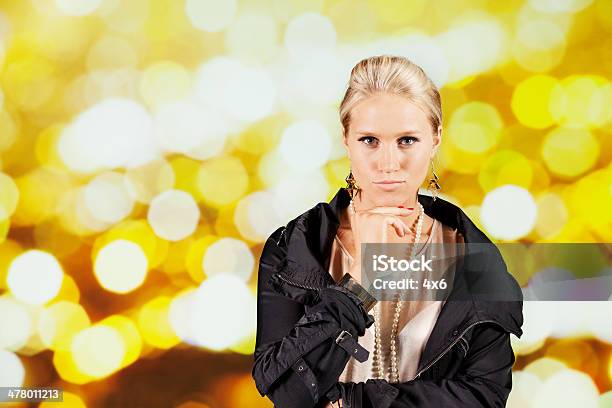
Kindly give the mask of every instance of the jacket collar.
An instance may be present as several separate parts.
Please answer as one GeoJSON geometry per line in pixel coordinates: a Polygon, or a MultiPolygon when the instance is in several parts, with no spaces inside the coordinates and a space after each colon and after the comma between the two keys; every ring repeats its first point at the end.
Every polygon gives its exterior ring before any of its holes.
{"type": "MultiPolygon", "coordinates": [[[[286,225],[286,262],[281,274],[285,277],[306,287],[320,288],[336,283],[328,271],[328,266],[333,240],[338,228],[341,211],[350,204],[350,196],[344,188],[340,188],[329,203],[320,203],[291,221],[286,225]]],[[[455,293],[460,299],[465,299],[465,293],[461,293],[459,287],[449,297],[441,311],[426,348],[439,349],[445,347],[449,332],[458,333],[478,322],[493,321],[518,337],[522,335],[521,327],[523,323],[522,302],[512,301],[505,302],[499,301],[489,302],[478,300],[451,302],[455,293]]],[[[466,243],[488,243],[495,250],[494,257],[500,259],[504,270],[505,266],[497,249],[483,232],[479,229],[475,225],[459,207],[438,197],[435,201],[430,196],[418,194],[418,201],[422,204],[426,214],[438,220],[461,233],[466,243]]],[[[499,290],[513,293],[509,298],[522,299],[521,288],[514,278],[507,271],[502,271],[499,290]]]]}

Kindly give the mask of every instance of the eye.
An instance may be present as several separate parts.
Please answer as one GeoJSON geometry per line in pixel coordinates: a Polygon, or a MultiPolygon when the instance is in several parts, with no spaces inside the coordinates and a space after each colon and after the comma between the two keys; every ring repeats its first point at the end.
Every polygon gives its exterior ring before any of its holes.
{"type": "Polygon", "coordinates": [[[367,145],[374,145],[377,141],[377,139],[375,137],[371,136],[365,136],[357,140],[361,141],[367,145]]]}
{"type": "Polygon", "coordinates": [[[406,137],[403,137],[399,139],[401,145],[410,145],[414,144],[420,140],[416,137],[410,136],[406,137]]]}

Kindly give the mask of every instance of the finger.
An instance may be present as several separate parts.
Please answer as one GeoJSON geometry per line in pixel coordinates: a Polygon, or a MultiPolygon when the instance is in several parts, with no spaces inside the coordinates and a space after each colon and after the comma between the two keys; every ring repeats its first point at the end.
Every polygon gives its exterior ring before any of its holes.
{"type": "Polygon", "coordinates": [[[403,237],[408,231],[407,227],[403,221],[396,217],[389,217],[385,218],[385,231],[387,226],[391,225],[395,230],[398,236],[403,237]]]}
{"type": "Polygon", "coordinates": [[[394,222],[393,224],[398,232],[398,235],[403,237],[404,236],[408,234],[409,232],[408,226],[404,223],[404,221],[399,218],[395,217],[392,218],[394,218],[394,222]],[[400,231],[402,232],[400,234],[399,230],[400,231]]]}

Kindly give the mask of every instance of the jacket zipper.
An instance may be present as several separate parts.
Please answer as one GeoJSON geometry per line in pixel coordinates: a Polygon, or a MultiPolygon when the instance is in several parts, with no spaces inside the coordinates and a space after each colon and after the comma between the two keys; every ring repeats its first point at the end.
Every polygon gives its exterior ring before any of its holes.
{"type": "Polygon", "coordinates": [[[286,226],[285,228],[284,226],[279,237],[278,241],[276,242],[278,246],[279,244],[280,246],[281,239],[282,239],[284,234],[286,230],[286,226]]]}
{"type": "Polygon", "coordinates": [[[463,331],[453,342],[443,350],[441,354],[440,354],[430,363],[418,372],[414,378],[416,379],[425,371],[431,367],[445,355],[457,342],[461,340],[467,331],[471,328],[477,325],[477,324],[490,322],[495,323],[501,326],[497,321],[493,320],[481,320],[471,324],[466,328],[463,331]]]}
{"type": "Polygon", "coordinates": [[[277,273],[276,276],[277,276],[282,280],[287,283],[294,286],[305,289],[319,291],[321,288],[314,287],[295,282],[286,277],[281,274],[283,273],[277,273]]]}

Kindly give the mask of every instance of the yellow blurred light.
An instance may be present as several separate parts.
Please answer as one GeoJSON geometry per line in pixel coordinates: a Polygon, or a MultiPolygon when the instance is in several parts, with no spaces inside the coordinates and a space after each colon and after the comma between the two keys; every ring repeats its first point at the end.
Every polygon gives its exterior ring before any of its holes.
{"type": "Polygon", "coordinates": [[[538,377],[531,373],[519,370],[512,370],[512,385],[513,383],[512,391],[509,395],[506,404],[509,407],[528,407],[533,396],[541,385],[542,381],[538,377]]]}
{"type": "MultiPolygon", "coordinates": [[[[180,153],[199,160],[204,160],[219,154],[223,149],[228,131],[227,122],[215,109],[201,103],[194,98],[184,100],[172,101],[161,106],[155,113],[156,139],[160,148],[167,153],[180,153]]],[[[225,96],[229,97],[226,92],[225,96]]]]}
{"type": "Polygon", "coordinates": [[[548,347],[546,351],[546,355],[564,362],[569,367],[587,374],[594,378],[598,375],[600,368],[600,363],[598,356],[593,348],[587,341],[578,339],[560,339],[548,347]]]}
{"type": "Polygon", "coordinates": [[[610,354],[608,364],[608,375],[611,380],[612,380],[612,354],[610,354]]]}
{"type": "MultiPolygon", "coordinates": [[[[2,109],[2,99],[0,96],[0,152],[8,150],[14,143],[17,137],[18,132],[20,127],[18,122],[6,111],[2,109]]],[[[1,69],[1,62],[0,67],[1,69]]]]}
{"type": "Polygon", "coordinates": [[[213,235],[209,235],[203,238],[198,239],[191,244],[185,258],[185,265],[189,274],[194,281],[194,282],[199,283],[203,281],[206,277],[203,265],[204,256],[210,245],[214,243],[219,238],[213,235]]]}
{"type": "Polygon", "coordinates": [[[59,222],[62,228],[69,233],[78,236],[85,236],[93,233],[93,231],[86,225],[78,211],[81,192],[81,188],[73,188],[64,192],[59,199],[57,211],[59,222]]]}
{"type": "Polygon", "coordinates": [[[80,238],[68,232],[54,219],[41,222],[34,227],[34,238],[37,248],[50,252],[60,259],[75,253],[82,245],[80,238]]]}
{"type": "Polygon", "coordinates": [[[553,375],[568,368],[565,363],[555,358],[549,357],[542,357],[535,360],[528,364],[524,369],[527,372],[529,372],[535,375],[542,380],[546,380],[553,375]]]}
{"type": "Polygon", "coordinates": [[[215,241],[207,247],[202,263],[205,275],[210,277],[227,274],[235,276],[246,282],[250,279],[254,266],[255,261],[249,247],[243,241],[233,238],[224,237],[215,241]]]}
{"type": "Polygon", "coordinates": [[[611,170],[601,169],[590,173],[576,182],[573,187],[567,190],[570,194],[566,195],[569,199],[569,204],[573,217],[578,218],[593,231],[599,234],[601,242],[608,242],[612,237],[612,214],[609,210],[612,206],[612,174],[611,170]],[[584,197],[593,197],[594,199],[585,200],[584,197]]]}
{"type": "Polygon", "coordinates": [[[63,390],[62,393],[62,402],[60,403],[53,401],[44,401],[39,404],[37,408],[55,408],[59,407],[66,408],[87,408],[87,406],[83,400],[76,394],[63,390]]]}
{"type": "Polygon", "coordinates": [[[36,158],[39,163],[44,166],[59,169],[64,169],[65,167],[57,151],[57,144],[62,131],[65,125],[64,123],[56,123],[41,131],[36,139],[35,152],[36,158]]]}
{"type": "MultiPolygon", "coordinates": [[[[287,170],[285,162],[281,156],[280,152],[276,150],[273,150],[261,156],[258,166],[258,174],[259,178],[265,187],[270,187],[282,180],[287,170]]],[[[347,172],[343,177],[346,177],[347,172]]]]}
{"type": "Polygon", "coordinates": [[[148,203],[158,194],[173,187],[175,182],[175,176],[171,165],[164,160],[155,160],[142,166],[128,169],[125,175],[125,180],[128,190],[133,198],[140,203],[148,203]]]}
{"type": "Polygon", "coordinates": [[[232,137],[231,141],[233,147],[240,151],[247,153],[260,155],[272,150],[273,147],[277,145],[280,138],[281,130],[281,124],[278,123],[278,118],[274,117],[268,117],[254,123],[248,128],[232,137]]]}
{"type": "Polygon", "coordinates": [[[72,187],[73,183],[68,175],[55,170],[43,168],[36,168],[36,169],[15,180],[20,192],[19,204],[13,218],[13,222],[17,225],[22,226],[30,226],[38,224],[42,222],[55,214],[61,195],[67,190],[72,187]]]}
{"type": "Polygon", "coordinates": [[[9,267],[13,259],[15,259],[19,254],[23,252],[21,245],[17,242],[9,239],[3,242],[0,241],[0,289],[6,289],[6,278],[8,273],[9,267]]]}
{"type": "Polygon", "coordinates": [[[135,323],[128,317],[120,315],[112,315],[97,323],[97,325],[114,329],[121,337],[126,350],[120,366],[122,368],[132,363],[138,359],[142,350],[142,338],[135,323]]]}
{"type": "MultiPolygon", "coordinates": [[[[266,69],[244,66],[239,69],[237,73],[227,85],[225,89],[224,97],[221,101],[221,108],[230,116],[246,124],[260,120],[272,114],[277,106],[277,84],[271,74],[266,69]]],[[[213,125],[213,118],[216,116],[209,115],[207,121],[213,125]]],[[[217,133],[224,134],[220,129],[217,133]]],[[[221,152],[221,146],[217,150],[221,152]]],[[[217,128],[221,126],[215,124],[217,128]]]]}
{"type": "Polygon", "coordinates": [[[19,387],[23,386],[25,375],[25,369],[22,362],[17,355],[7,350],[0,349],[0,367],[3,367],[0,371],[0,384],[6,387],[19,387]]]}
{"type": "Polygon", "coordinates": [[[78,367],[74,358],[72,351],[56,350],[53,355],[53,365],[60,378],[74,384],[84,384],[93,380],[97,377],[85,373],[78,367]]]}
{"type": "Polygon", "coordinates": [[[551,76],[545,75],[535,75],[527,78],[517,85],[513,92],[511,104],[512,110],[520,123],[530,128],[541,129],[547,128],[555,123],[550,107],[553,90],[558,83],[557,79],[551,76]]]}
{"type": "Polygon", "coordinates": [[[167,253],[167,255],[161,265],[162,270],[170,275],[178,275],[186,271],[187,268],[185,264],[186,257],[191,247],[196,240],[196,238],[192,236],[176,242],[169,242],[167,253]]]}
{"type": "Polygon", "coordinates": [[[559,176],[566,177],[575,177],[591,169],[595,164],[600,153],[600,148],[598,142],[588,130],[580,129],[565,128],[561,127],[553,130],[547,134],[542,146],[542,157],[549,170],[559,176]]]}
{"type": "Polygon", "coordinates": [[[199,203],[200,199],[197,184],[198,170],[201,166],[201,162],[193,159],[181,156],[176,157],[171,159],[170,162],[172,168],[175,175],[175,189],[185,191],[191,194],[199,203]]]}
{"type": "Polygon", "coordinates": [[[243,341],[245,337],[250,336],[255,329],[255,299],[242,279],[232,274],[224,273],[204,280],[193,296],[190,319],[190,331],[196,344],[215,350],[221,350],[243,341]],[[209,330],[212,326],[216,330],[209,330]]]}
{"type": "MultiPolygon", "coordinates": [[[[441,149],[440,153],[438,156],[440,165],[439,167],[449,170],[460,175],[473,175],[479,172],[484,162],[487,158],[487,154],[477,154],[466,152],[461,150],[451,143],[443,143],[441,149]]],[[[441,171],[437,167],[436,171],[441,171]]]]}
{"type": "Polygon", "coordinates": [[[31,334],[33,323],[30,314],[25,306],[9,296],[4,295],[0,297],[0,321],[2,321],[3,330],[0,331],[0,349],[4,349],[13,351],[17,351],[26,344],[31,334]]]}
{"type": "Polygon", "coordinates": [[[314,120],[300,120],[288,126],[283,132],[280,143],[278,147],[279,154],[284,162],[285,171],[304,172],[312,171],[321,167],[329,160],[332,146],[331,137],[328,131],[322,123],[314,120]]]}
{"type": "Polygon", "coordinates": [[[265,61],[274,55],[277,46],[279,41],[279,36],[277,24],[272,15],[264,12],[246,12],[239,15],[229,27],[226,32],[225,40],[226,48],[234,55],[238,56],[246,61],[261,60],[265,61]]]}
{"type": "Polygon", "coordinates": [[[77,333],[73,338],[71,345],[71,351],[77,369],[86,375],[96,378],[102,378],[111,374],[121,368],[122,362],[126,355],[126,345],[120,333],[115,328],[105,325],[94,325],[77,333]]]}
{"type": "Polygon", "coordinates": [[[45,346],[53,350],[69,351],[72,339],[76,334],[89,327],[91,323],[86,311],[82,306],[76,303],[65,301],[60,301],[52,304],[45,308],[41,314],[38,324],[38,332],[45,346]]]}
{"type": "Polygon", "coordinates": [[[175,295],[170,304],[168,315],[171,327],[175,334],[184,342],[193,342],[193,338],[191,324],[192,324],[191,319],[194,311],[193,308],[194,299],[197,292],[197,287],[190,286],[183,289],[175,295]]]}
{"type": "MultiPolygon", "coordinates": [[[[452,24],[449,28],[445,27],[443,31],[435,37],[443,51],[443,55],[440,61],[434,62],[432,66],[441,65],[448,65],[448,81],[454,89],[464,87],[475,80],[476,75],[494,68],[500,62],[508,59],[506,47],[508,34],[506,29],[499,20],[485,13],[475,12],[464,16],[456,24],[452,24]],[[474,42],[478,41],[478,49],[471,46],[474,42]]],[[[426,48],[431,48],[431,45],[426,48]]]]}
{"type": "Polygon", "coordinates": [[[234,211],[233,221],[237,229],[241,235],[250,241],[255,242],[262,242],[283,222],[278,212],[269,210],[276,206],[275,197],[272,193],[265,191],[258,191],[248,195],[239,201],[234,211]]]}
{"type": "Polygon", "coordinates": [[[212,0],[187,0],[185,3],[185,12],[191,23],[194,27],[207,32],[217,32],[227,27],[234,18],[236,11],[237,5],[235,0],[230,0],[219,2],[212,0]]]}
{"type": "Polygon", "coordinates": [[[448,136],[452,144],[463,151],[475,154],[480,154],[485,152],[497,145],[500,139],[503,123],[499,114],[494,106],[481,102],[470,102],[463,105],[454,111],[451,117],[449,125],[448,136]]]}
{"type": "Polygon", "coordinates": [[[102,0],[82,0],[78,1],[68,0],[54,0],[55,6],[62,12],[68,15],[73,16],[82,16],[93,13],[100,5],[102,2],[102,0]]]}
{"type": "Polygon", "coordinates": [[[62,281],[62,285],[54,301],[67,301],[77,303],[79,302],[81,296],[80,291],[73,278],[69,274],[64,274],[64,277],[62,281]]]}
{"type": "Polygon", "coordinates": [[[291,55],[297,59],[318,57],[327,50],[329,50],[335,45],[337,36],[335,28],[332,22],[328,17],[318,13],[310,12],[306,12],[291,19],[286,26],[284,37],[284,45],[291,55]]]}
{"type": "Polygon", "coordinates": [[[144,252],[147,258],[149,267],[152,268],[160,264],[164,260],[168,250],[168,242],[157,237],[149,224],[143,220],[125,220],[107,231],[106,233],[98,237],[95,242],[92,251],[92,257],[96,259],[99,250],[109,243],[116,240],[122,239],[131,241],[139,245],[144,252]]]}
{"type": "MultiPolygon", "coordinates": [[[[8,232],[10,228],[10,218],[4,218],[6,219],[0,221],[0,243],[4,242],[8,234],[8,232]]],[[[0,278],[1,280],[2,276],[0,273],[0,278]]],[[[2,285],[0,282],[0,287],[1,289],[2,285]]],[[[0,217],[0,219],[2,219],[2,217],[0,217]]]]}
{"type": "Polygon", "coordinates": [[[200,216],[200,210],[192,196],[188,193],[181,190],[174,189],[165,191],[155,197],[150,204],[147,215],[147,219],[153,230],[157,236],[169,241],[179,241],[189,236],[196,230],[200,216]]]}
{"type": "Polygon", "coordinates": [[[551,177],[548,172],[544,165],[538,160],[529,160],[530,166],[532,170],[533,175],[530,190],[533,194],[544,192],[549,190],[551,183],[551,177]]]}
{"type": "Polygon", "coordinates": [[[211,207],[218,208],[234,203],[244,195],[249,185],[249,177],[247,171],[242,163],[238,158],[229,156],[224,156],[211,159],[203,163],[198,172],[197,185],[204,202],[211,207]]]}
{"type": "Polygon", "coordinates": [[[551,102],[550,106],[552,115],[555,121],[562,126],[574,128],[591,128],[601,126],[610,119],[610,107],[607,105],[610,100],[609,92],[610,88],[609,82],[603,77],[594,75],[573,75],[564,79],[553,88],[551,95],[551,102]]]}
{"type": "Polygon", "coordinates": [[[97,69],[109,69],[127,67],[135,68],[139,62],[139,56],[137,51],[129,41],[117,36],[105,35],[97,40],[91,47],[88,52],[86,63],[89,70],[93,71],[97,69]]]}
{"type": "MultiPolygon", "coordinates": [[[[3,86],[6,94],[16,106],[26,111],[32,111],[40,108],[50,100],[58,86],[56,67],[48,60],[40,56],[31,56],[18,59],[8,63],[4,70],[3,77],[3,86]]],[[[22,46],[29,46],[27,43],[22,46]]]]}
{"type": "Polygon", "coordinates": [[[532,229],[535,223],[537,214],[537,208],[532,196],[527,190],[521,187],[513,185],[505,185],[496,188],[487,194],[484,199],[481,208],[481,219],[486,229],[493,237],[504,240],[516,240],[528,234],[532,229]]]}
{"type": "Polygon", "coordinates": [[[379,20],[389,25],[398,26],[413,23],[421,18],[428,5],[428,0],[420,0],[411,2],[409,8],[404,1],[400,0],[383,1],[381,0],[368,0],[367,3],[374,12],[379,20]]]}
{"type": "Polygon", "coordinates": [[[128,192],[123,175],[117,172],[105,172],[92,179],[84,188],[84,199],[87,209],[94,219],[106,223],[115,223],[123,219],[129,215],[133,209],[134,203],[132,198],[128,192]]]}
{"type": "Polygon", "coordinates": [[[511,184],[523,187],[529,189],[532,181],[533,173],[528,159],[520,153],[509,150],[500,150],[495,153],[486,160],[478,177],[480,185],[485,192],[506,184],[511,184]]]}
{"type": "Polygon", "coordinates": [[[0,220],[5,220],[12,216],[16,209],[19,199],[20,194],[18,188],[16,184],[10,176],[4,173],[0,172],[0,220]]]}
{"type": "Polygon", "coordinates": [[[256,342],[256,333],[252,333],[252,335],[246,338],[242,341],[237,343],[230,347],[231,350],[237,353],[247,355],[251,355],[254,353],[256,342]]]}
{"type": "Polygon", "coordinates": [[[89,209],[85,185],[73,190],[75,191],[73,208],[68,208],[68,211],[74,211],[74,215],[76,219],[75,224],[85,230],[85,234],[99,233],[109,228],[113,224],[95,217],[89,209]]]}
{"type": "Polygon", "coordinates": [[[598,403],[599,392],[597,387],[592,378],[586,374],[576,370],[566,369],[558,372],[547,379],[538,390],[532,401],[534,406],[589,406],[596,407],[598,403]]]}
{"type": "Polygon", "coordinates": [[[152,108],[157,108],[165,103],[178,100],[188,95],[188,91],[192,85],[192,80],[190,72],[183,66],[173,61],[159,61],[147,67],[142,74],[139,85],[139,91],[146,103],[152,108]]]}
{"type": "Polygon", "coordinates": [[[180,338],[176,336],[170,324],[169,315],[169,311],[172,298],[165,296],[159,296],[143,305],[138,315],[138,326],[143,337],[144,341],[158,348],[164,349],[168,349],[180,343],[180,338]]]}
{"type": "Polygon", "coordinates": [[[524,19],[519,26],[518,32],[511,46],[512,53],[516,62],[523,68],[528,71],[542,73],[551,70],[561,62],[566,50],[566,42],[564,29],[554,22],[542,19],[533,18],[531,19],[524,19]]]}
{"type": "Polygon", "coordinates": [[[537,196],[538,216],[536,223],[535,229],[539,236],[545,239],[551,238],[552,237],[559,233],[568,219],[568,211],[562,198],[557,194],[553,192],[547,192],[537,196]]]}
{"type": "Polygon", "coordinates": [[[137,101],[124,97],[109,97],[95,103],[82,112],[67,126],[63,130],[57,144],[59,155],[66,166],[75,172],[82,173],[90,173],[104,169],[108,169],[122,166],[129,167],[145,164],[157,157],[153,135],[154,128],[150,113],[137,101]]]}
{"type": "Polygon", "coordinates": [[[26,303],[34,305],[42,305],[57,296],[61,287],[64,273],[60,264],[53,255],[43,251],[37,250],[28,250],[15,258],[11,263],[8,270],[7,281],[7,285],[16,298],[26,303]]]}
{"type": "Polygon", "coordinates": [[[96,278],[101,286],[107,290],[116,293],[124,294],[134,290],[142,285],[147,276],[148,262],[146,255],[139,245],[129,240],[122,239],[118,239],[109,243],[102,247],[95,257],[94,266],[94,271],[96,278]]]}

